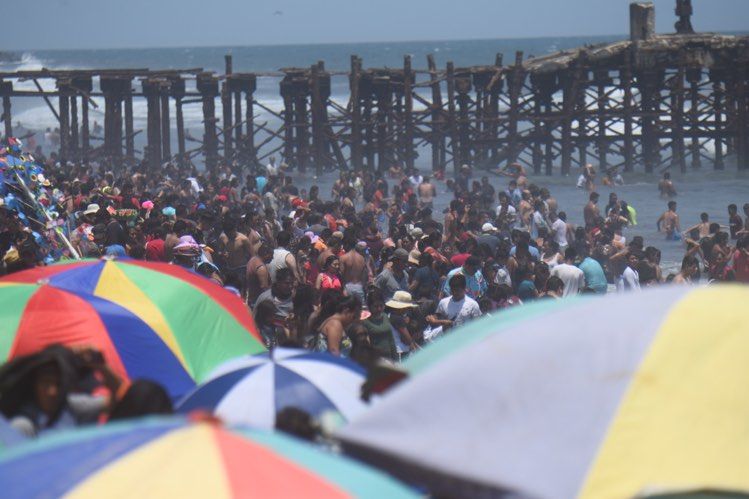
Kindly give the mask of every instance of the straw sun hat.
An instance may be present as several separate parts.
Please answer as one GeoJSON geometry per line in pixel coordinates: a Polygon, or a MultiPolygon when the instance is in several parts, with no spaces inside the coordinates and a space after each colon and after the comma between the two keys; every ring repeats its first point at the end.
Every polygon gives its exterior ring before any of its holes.
{"type": "Polygon", "coordinates": [[[405,291],[396,291],[391,299],[384,304],[388,307],[395,309],[399,309],[412,308],[417,306],[413,301],[413,299],[410,293],[405,291]]]}

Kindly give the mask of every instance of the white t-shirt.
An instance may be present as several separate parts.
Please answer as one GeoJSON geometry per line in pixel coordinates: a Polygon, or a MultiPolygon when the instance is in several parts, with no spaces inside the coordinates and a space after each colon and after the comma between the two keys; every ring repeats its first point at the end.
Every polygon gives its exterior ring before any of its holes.
{"type": "Polygon", "coordinates": [[[639,273],[631,268],[632,267],[627,266],[624,271],[622,275],[618,279],[616,285],[617,291],[619,292],[634,291],[632,290],[641,291],[639,280],[639,273]]]}
{"type": "Polygon", "coordinates": [[[460,326],[474,318],[482,316],[478,303],[466,295],[463,300],[455,301],[452,297],[448,297],[441,299],[437,308],[437,312],[453,322],[454,327],[460,326]]]}
{"type": "MultiPolygon", "coordinates": [[[[516,214],[516,210],[512,205],[508,205],[506,213],[509,215],[513,216],[516,214]]],[[[499,216],[501,212],[502,208],[502,205],[498,205],[496,209],[496,215],[499,216]]]]}
{"type": "Polygon", "coordinates": [[[568,242],[566,237],[567,229],[567,225],[562,219],[557,219],[551,226],[554,236],[555,242],[561,247],[559,248],[564,248],[568,246],[568,242]]]}
{"type": "Polygon", "coordinates": [[[585,283],[584,272],[576,266],[565,263],[557,264],[551,271],[550,274],[561,279],[564,284],[563,297],[573,296],[579,293],[579,291],[585,287],[585,283]]]}

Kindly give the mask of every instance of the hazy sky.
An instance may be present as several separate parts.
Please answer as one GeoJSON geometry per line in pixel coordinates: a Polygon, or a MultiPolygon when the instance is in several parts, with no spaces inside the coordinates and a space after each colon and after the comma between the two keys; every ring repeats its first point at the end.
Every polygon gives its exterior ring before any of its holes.
{"type": "MultiPolygon", "coordinates": [[[[0,50],[71,48],[106,48],[229,45],[252,45],[411,40],[425,40],[621,34],[628,32],[628,0],[26,0],[12,9],[12,15],[4,21],[0,30],[0,50]]],[[[695,11],[694,26],[701,31],[749,31],[749,0],[693,0],[695,11]]],[[[675,0],[655,0],[658,32],[673,32],[675,0]]]]}

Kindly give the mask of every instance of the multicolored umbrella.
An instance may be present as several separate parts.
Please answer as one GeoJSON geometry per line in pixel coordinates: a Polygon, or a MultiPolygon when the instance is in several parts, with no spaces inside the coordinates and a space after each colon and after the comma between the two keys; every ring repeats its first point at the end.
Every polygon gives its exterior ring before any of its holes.
{"type": "Polygon", "coordinates": [[[126,379],[145,378],[161,383],[174,399],[183,396],[224,360],[244,354],[258,353],[265,350],[250,313],[239,298],[204,278],[177,266],[129,259],[102,259],[54,265],[11,274],[0,280],[0,361],[35,352],[50,344],[89,345],[99,349],[115,372],[126,379]]]}
{"type": "Polygon", "coordinates": [[[535,498],[628,498],[696,490],[749,491],[749,393],[745,387],[749,374],[749,316],[744,308],[749,301],[749,287],[727,286],[700,288],[676,286],[625,295],[564,301],[559,305],[539,304],[537,310],[527,310],[528,320],[507,325],[503,313],[450,333],[455,336],[469,336],[484,328],[494,332],[451,353],[386,393],[373,408],[337,432],[348,447],[370,460],[426,483],[438,494],[461,496],[512,491],[535,498]]]}
{"type": "Polygon", "coordinates": [[[325,353],[318,353],[295,349],[278,348],[268,353],[234,359],[220,366],[178,405],[178,411],[186,413],[198,409],[211,411],[225,421],[232,424],[245,424],[262,428],[273,428],[277,412],[287,407],[294,407],[304,410],[314,417],[320,417],[324,412],[333,411],[348,420],[364,412],[368,406],[360,399],[361,388],[366,376],[365,371],[354,362],[325,353]]]}
{"type": "Polygon", "coordinates": [[[42,497],[126,497],[153,498],[176,497],[227,498],[233,497],[336,498],[414,498],[418,496],[388,476],[348,459],[331,454],[304,442],[280,434],[257,430],[225,428],[218,424],[206,422],[190,422],[180,418],[157,418],[132,421],[55,434],[8,450],[0,455],[0,481],[3,499],[28,499],[42,497]]]}

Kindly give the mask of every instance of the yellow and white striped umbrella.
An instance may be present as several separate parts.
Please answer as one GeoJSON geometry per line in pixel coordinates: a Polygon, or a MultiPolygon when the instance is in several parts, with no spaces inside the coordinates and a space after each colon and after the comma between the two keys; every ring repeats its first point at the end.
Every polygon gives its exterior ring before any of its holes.
{"type": "Polygon", "coordinates": [[[553,305],[543,304],[481,320],[451,333],[445,341],[458,345],[457,335],[478,335],[447,355],[439,341],[434,347],[441,357],[386,394],[375,407],[339,431],[339,436],[352,452],[448,496],[470,496],[515,493],[522,497],[602,499],[646,496],[659,493],[708,490],[749,492],[749,287],[727,285],[703,288],[673,287],[603,298],[578,299],[553,305]]]}

